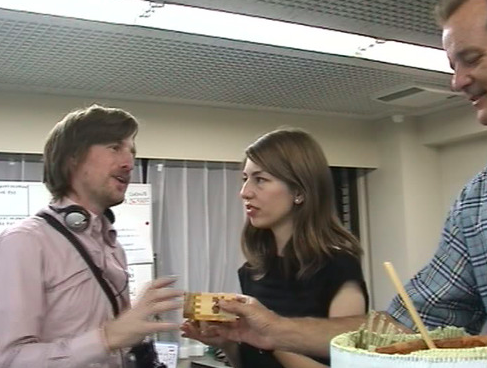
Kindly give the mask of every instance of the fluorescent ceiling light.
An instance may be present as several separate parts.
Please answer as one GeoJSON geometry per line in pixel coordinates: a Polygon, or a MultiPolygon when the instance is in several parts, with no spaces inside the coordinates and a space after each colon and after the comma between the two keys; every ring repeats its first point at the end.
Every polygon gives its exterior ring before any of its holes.
{"type": "Polygon", "coordinates": [[[452,73],[446,54],[443,50],[409,44],[401,42],[381,40],[365,36],[255,17],[179,5],[154,3],[142,0],[11,0],[0,0],[0,7],[9,9],[113,23],[141,26],[256,43],[329,54],[354,57],[429,70],[452,73]]]}

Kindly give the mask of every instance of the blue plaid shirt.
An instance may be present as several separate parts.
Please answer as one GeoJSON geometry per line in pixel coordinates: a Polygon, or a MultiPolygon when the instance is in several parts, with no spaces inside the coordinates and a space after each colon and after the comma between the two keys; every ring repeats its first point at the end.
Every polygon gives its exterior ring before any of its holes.
{"type": "MultiPolygon", "coordinates": [[[[487,300],[487,167],[473,179],[462,191],[451,210],[445,225],[439,247],[431,262],[414,276],[405,287],[426,326],[433,327],[449,325],[463,327],[471,334],[478,334],[486,320],[487,300]]],[[[396,295],[388,309],[389,314],[404,325],[414,329],[414,325],[400,298],[396,295]]]]}

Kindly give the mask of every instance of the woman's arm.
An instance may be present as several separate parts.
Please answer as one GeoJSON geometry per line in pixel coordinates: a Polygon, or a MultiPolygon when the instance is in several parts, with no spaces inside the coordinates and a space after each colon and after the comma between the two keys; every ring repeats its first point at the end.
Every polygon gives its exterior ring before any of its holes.
{"type": "Polygon", "coordinates": [[[328,316],[329,318],[362,315],[366,313],[365,297],[364,297],[363,292],[357,281],[348,281],[343,284],[334,297],[330,305],[328,316]]]}
{"type": "MultiPolygon", "coordinates": [[[[344,283],[332,300],[329,311],[329,317],[342,317],[365,314],[366,309],[365,300],[362,289],[356,281],[349,281],[344,283]]],[[[291,353],[278,350],[274,352],[276,359],[286,368],[323,368],[327,366],[316,361],[306,356],[291,353]]]]}
{"type": "Polygon", "coordinates": [[[288,352],[282,351],[274,351],[274,355],[279,362],[286,368],[328,368],[328,366],[306,356],[288,352]]]}

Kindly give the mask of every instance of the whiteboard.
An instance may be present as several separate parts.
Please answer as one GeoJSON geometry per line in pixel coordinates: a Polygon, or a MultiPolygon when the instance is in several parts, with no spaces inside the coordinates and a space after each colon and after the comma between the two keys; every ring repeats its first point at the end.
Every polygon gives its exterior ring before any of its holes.
{"type": "Polygon", "coordinates": [[[151,188],[149,184],[130,184],[125,195],[125,201],[121,204],[111,208],[114,213],[116,219],[114,226],[117,231],[117,239],[125,250],[129,264],[149,263],[153,263],[154,259],[152,240],[152,213],[151,188]]]}
{"type": "MultiPolygon", "coordinates": [[[[129,184],[123,204],[112,207],[116,220],[113,227],[117,230],[117,238],[126,252],[128,264],[153,263],[152,228],[152,217],[151,188],[149,184],[129,184]]],[[[12,182],[0,181],[0,232],[20,220],[35,214],[49,203],[51,196],[44,184],[39,182],[12,182]]]]}
{"type": "Polygon", "coordinates": [[[153,274],[154,270],[153,268],[153,264],[134,264],[128,266],[129,282],[129,291],[131,303],[133,304],[145,289],[150,281],[153,279],[153,274]]]}

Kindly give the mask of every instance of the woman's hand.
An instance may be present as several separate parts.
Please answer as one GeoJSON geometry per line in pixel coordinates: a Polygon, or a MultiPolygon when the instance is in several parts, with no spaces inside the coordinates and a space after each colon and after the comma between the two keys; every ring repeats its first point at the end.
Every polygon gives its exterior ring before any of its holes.
{"type": "Polygon", "coordinates": [[[190,321],[189,320],[184,322],[180,328],[183,332],[182,336],[188,338],[196,340],[201,342],[206,345],[210,345],[219,348],[223,349],[230,341],[223,337],[219,335],[212,326],[207,323],[208,322],[190,321]]]}

